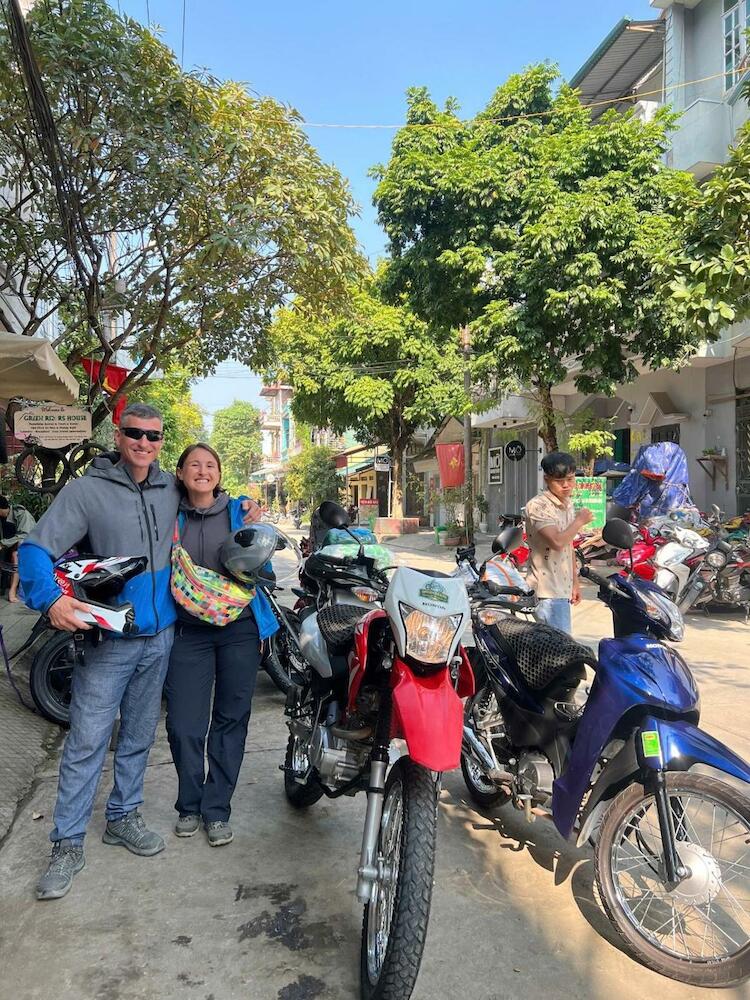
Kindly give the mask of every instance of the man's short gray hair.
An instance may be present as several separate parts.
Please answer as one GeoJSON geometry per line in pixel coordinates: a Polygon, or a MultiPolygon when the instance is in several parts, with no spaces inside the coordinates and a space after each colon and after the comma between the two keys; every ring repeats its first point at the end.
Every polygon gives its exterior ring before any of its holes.
{"type": "Polygon", "coordinates": [[[123,411],[120,417],[120,423],[121,427],[127,417],[132,417],[145,420],[157,419],[163,422],[163,418],[162,414],[157,408],[145,403],[134,403],[127,406],[123,411]]]}

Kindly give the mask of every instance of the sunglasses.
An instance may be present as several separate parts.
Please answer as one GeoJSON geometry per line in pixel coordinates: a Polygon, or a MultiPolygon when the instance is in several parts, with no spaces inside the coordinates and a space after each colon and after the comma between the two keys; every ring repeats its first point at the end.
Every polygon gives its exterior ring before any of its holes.
{"type": "Polygon", "coordinates": [[[128,427],[124,428],[120,428],[120,432],[129,438],[137,441],[145,436],[149,442],[154,443],[161,441],[163,438],[163,432],[155,430],[146,430],[134,427],[128,427]]]}

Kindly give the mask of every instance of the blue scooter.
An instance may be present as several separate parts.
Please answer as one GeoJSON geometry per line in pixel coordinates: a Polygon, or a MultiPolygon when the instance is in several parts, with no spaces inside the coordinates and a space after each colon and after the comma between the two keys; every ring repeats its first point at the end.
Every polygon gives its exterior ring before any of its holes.
{"type": "MultiPolygon", "coordinates": [[[[693,985],[720,987],[738,984],[750,975],[750,802],[741,783],[750,783],[750,765],[700,728],[698,688],[683,658],[665,642],[683,638],[683,622],[677,607],[654,585],[635,576],[603,577],[584,564],[580,573],[599,587],[598,598],[612,610],[615,638],[601,640],[598,655],[555,628],[523,620],[517,612],[533,609],[533,595],[478,583],[471,588],[475,649],[471,652],[478,690],[466,704],[462,769],[470,795],[481,807],[509,801],[528,816],[549,815],[565,839],[576,833],[578,847],[588,841],[594,846],[596,878],[605,913],[633,955],[659,973],[693,985]],[[587,699],[581,692],[587,663],[596,673],[587,699]],[[719,780],[717,772],[737,781],[719,780]]],[[[621,520],[611,519],[602,531],[605,542],[619,549],[633,549],[633,528],[621,520]]]]}

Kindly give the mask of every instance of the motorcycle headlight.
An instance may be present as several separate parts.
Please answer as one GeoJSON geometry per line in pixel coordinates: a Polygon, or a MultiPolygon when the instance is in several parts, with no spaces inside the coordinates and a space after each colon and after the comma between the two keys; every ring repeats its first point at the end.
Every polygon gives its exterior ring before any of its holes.
{"type": "Polygon", "coordinates": [[[716,550],[707,554],[705,558],[705,563],[713,568],[721,568],[725,566],[727,562],[726,554],[720,551],[716,550]]]}
{"type": "Polygon", "coordinates": [[[447,662],[452,645],[463,618],[461,614],[439,617],[434,617],[401,602],[399,607],[406,634],[406,654],[423,663],[430,664],[439,664],[447,662]]]}
{"type": "Polygon", "coordinates": [[[667,628],[668,638],[674,641],[681,641],[684,637],[684,624],[682,616],[676,605],[666,597],[656,593],[640,594],[647,613],[667,628]]]}

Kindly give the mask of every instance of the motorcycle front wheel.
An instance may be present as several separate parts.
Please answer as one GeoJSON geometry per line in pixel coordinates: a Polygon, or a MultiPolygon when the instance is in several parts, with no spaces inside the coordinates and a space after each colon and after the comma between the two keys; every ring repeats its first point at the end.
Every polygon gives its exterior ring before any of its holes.
{"type": "Polygon", "coordinates": [[[639,783],[628,786],[612,802],[603,820],[595,856],[596,881],[606,914],[633,955],[651,969],[676,980],[701,987],[726,987],[739,984],[750,975],[750,864],[747,857],[750,844],[750,802],[734,788],[709,776],[681,772],[667,774],[667,788],[675,832],[675,845],[680,860],[691,874],[671,890],[665,883],[662,846],[655,800],[639,783]]]}
{"type": "Polygon", "coordinates": [[[374,885],[372,899],[365,905],[361,949],[361,993],[363,1000],[408,1000],[415,986],[426,938],[432,893],[436,846],[437,816],[437,792],[433,773],[405,758],[400,758],[393,767],[386,782],[378,846],[378,877],[374,885]]]}
{"type": "MultiPolygon", "coordinates": [[[[282,622],[278,631],[269,639],[270,647],[269,653],[263,662],[263,666],[271,680],[283,694],[287,694],[292,685],[296,684],[301,686],[304,682],[304,673],[305,665],[300,653],[288,634],[285,626],[282,622]]],[[[287,619],[296,636],[299,637],[301,625],[299,617],[294,611],[286,611],[287,619]]]]}

